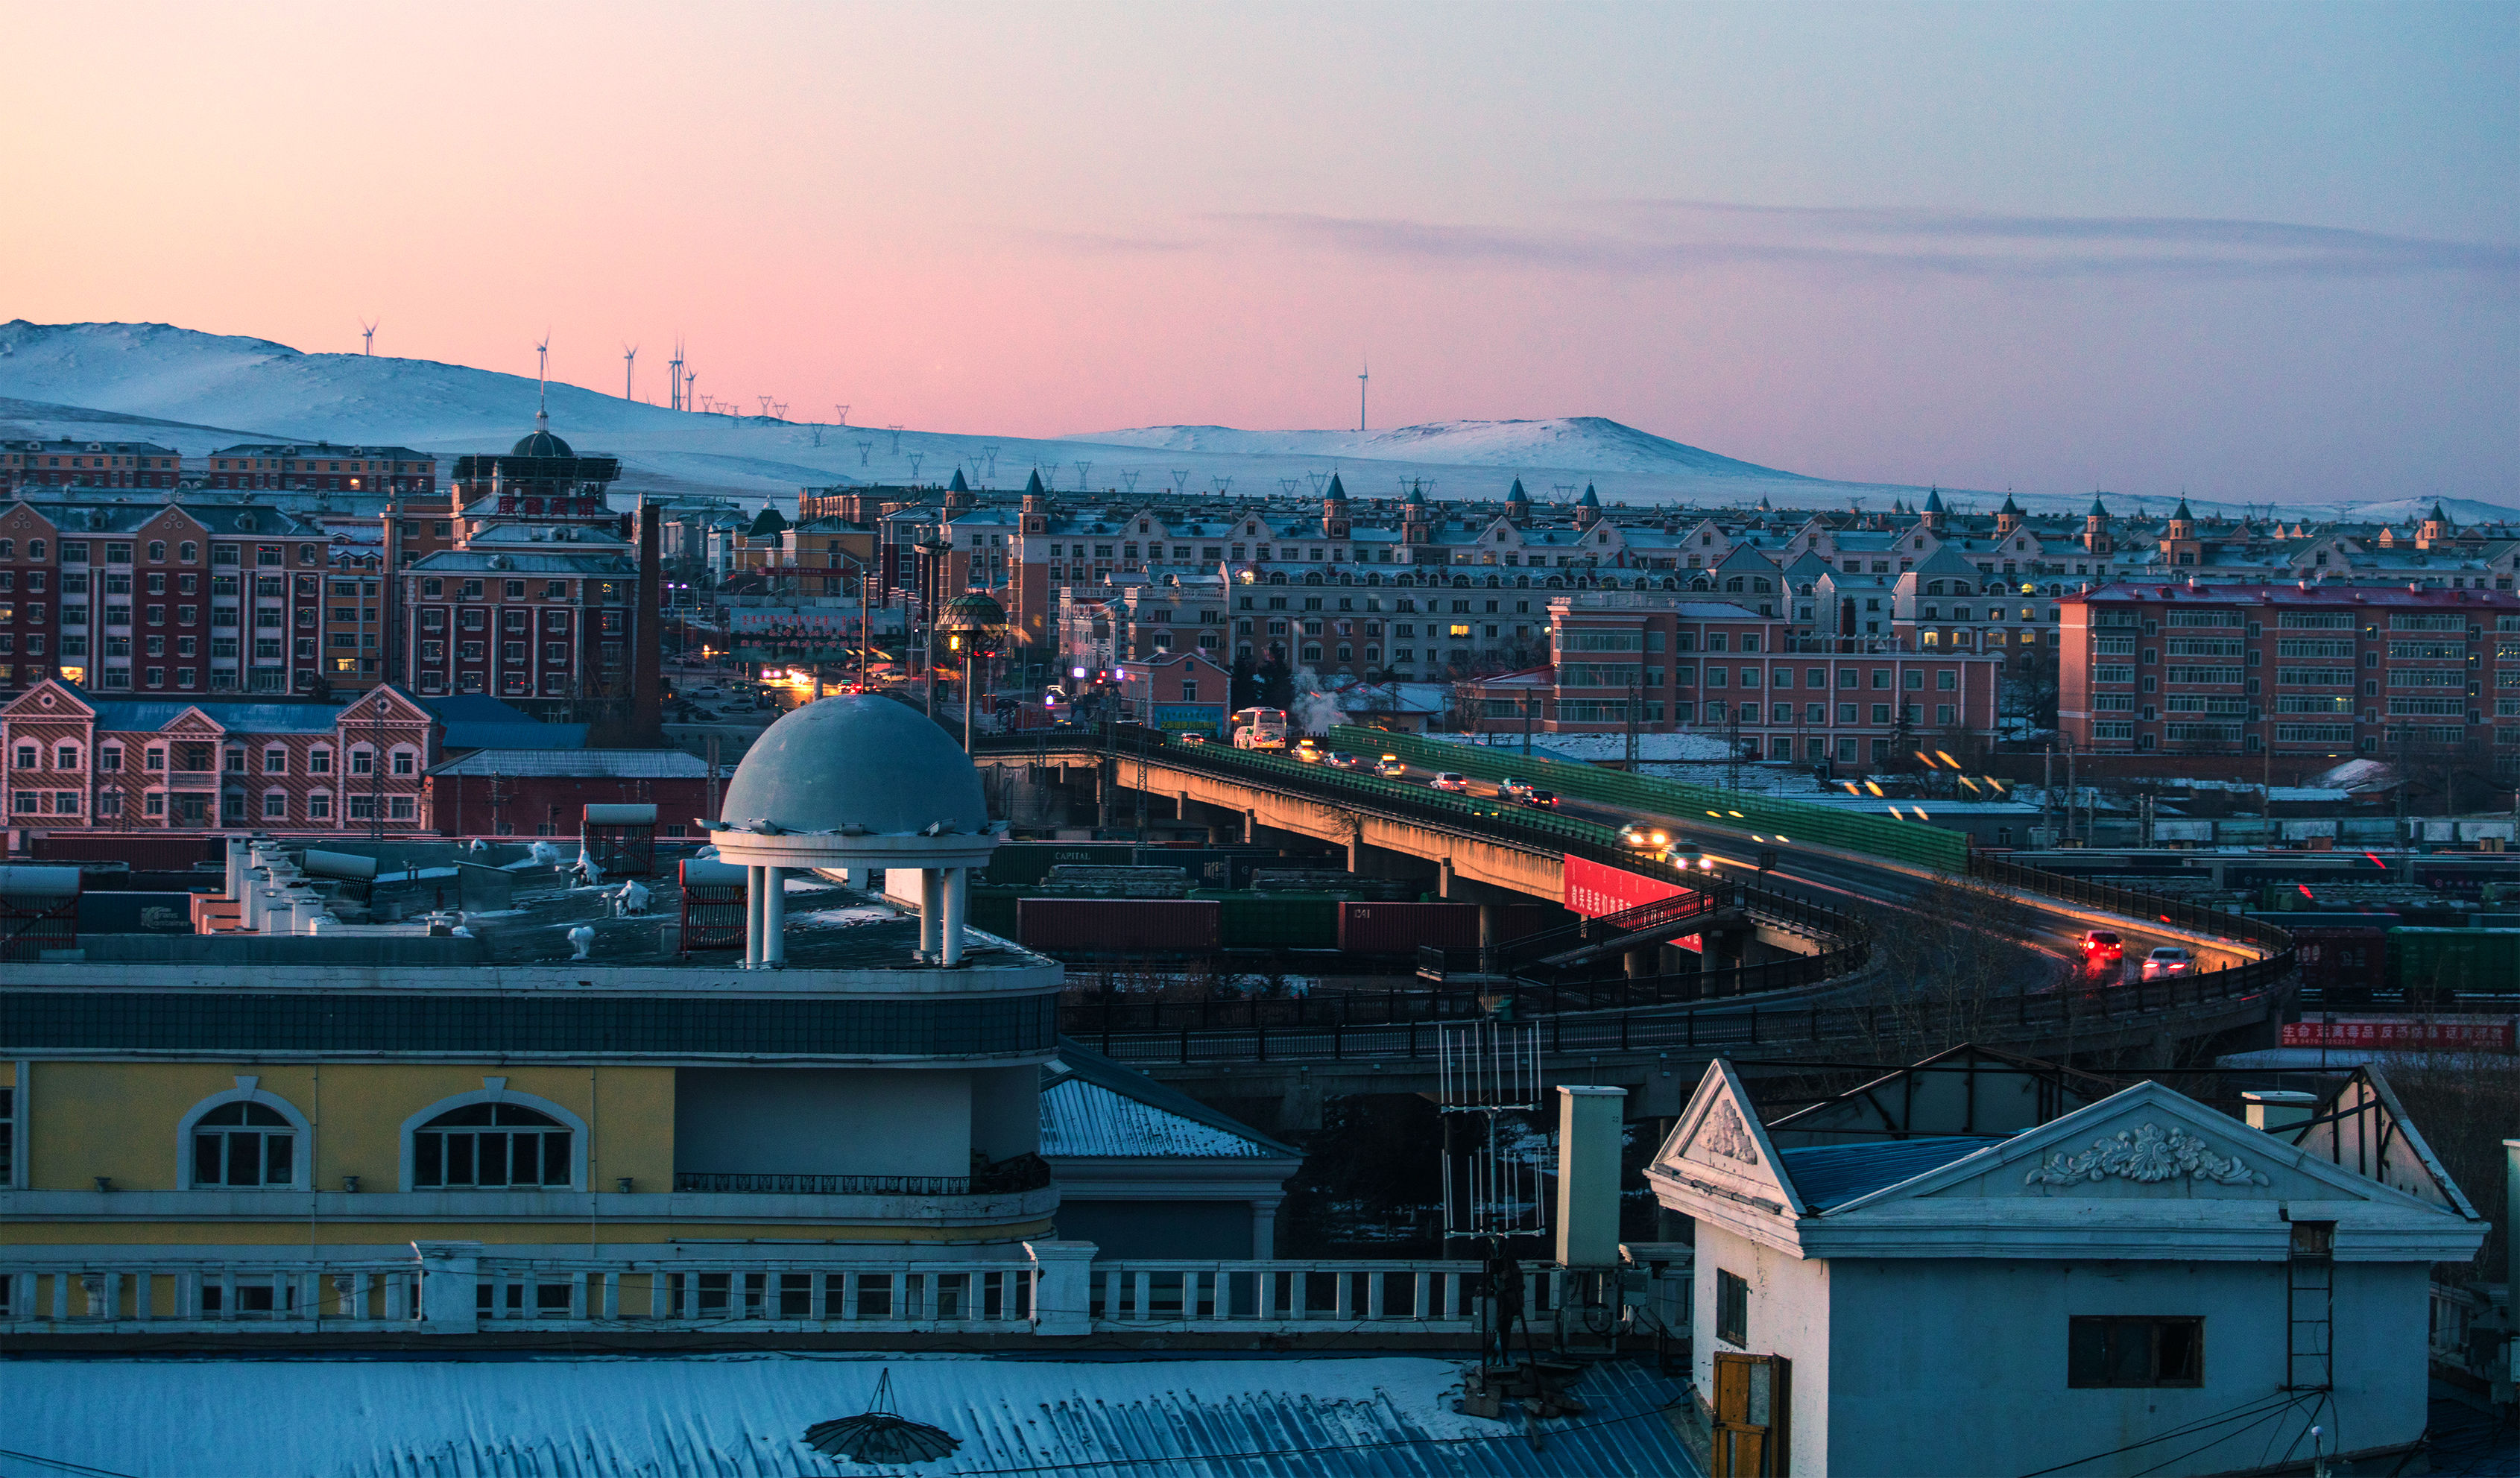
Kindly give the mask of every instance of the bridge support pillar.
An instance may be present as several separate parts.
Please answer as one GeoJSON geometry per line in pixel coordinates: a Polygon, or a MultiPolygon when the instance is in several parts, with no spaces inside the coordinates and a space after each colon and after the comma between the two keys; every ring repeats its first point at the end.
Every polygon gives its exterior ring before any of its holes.
{"type": "Polygon", "coordinates": [[[1647,978],[1655,973],[1661,947],[1657,944],[1628,951],[1624,957],[1626,975],[1632,979],[1647,978]]]}
{"type": "Polygon", "coordinates": [[[1453,860],[1448,856],[1438,860],[1438,896],[1449,901],[1456,897],[1456,883],[1453,860]]]}
{"type": "Polygon", "coordinates": [[[1501,942],[1501,917],[1498,905],[1482,902],[1478,906],[1478,941],[1481,974],[1497,973],[1497,957],[1501,942]]]}
{"type": "Polygon", "coordinates": [[[1246,809],[1243,813],[1242,843],[1246,845],[1257,844],[1259,829],[1256,810],[1246,809]]]}

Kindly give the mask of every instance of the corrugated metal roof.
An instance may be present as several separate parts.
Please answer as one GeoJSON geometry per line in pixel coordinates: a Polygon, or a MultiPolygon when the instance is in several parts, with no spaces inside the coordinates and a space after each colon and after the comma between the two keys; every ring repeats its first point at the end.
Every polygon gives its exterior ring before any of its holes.
{"type": "Polygon", "coordinates": [[[706,778],[707,766],[701,759],[678,749],[485,748],[431,768],[430,776],[474,776],[594,778],[706,778]]]}
{"type": "Polygon", "coordinates": [[[499,1474],[515,1478],[645,1478],[740,1474],[825,1478],[836,1471],[942,1477],[1033,1474],[1071,1478],[1554,1478],[1697,1474],[1663,1412],[1688,1396],[1682,1383],[1626,1362],[1593,1366],[1575,1389],[1591,1413],[1543,1424],[1537,1444],[1519,1419],[1486,1420],[1454,1412],[1462,1365],[1427,1358],[1169,1359],[1074,1362],[966,1357],[768,1355],[710,1359],[534,1359],[470,1362],[38,1359],[13,1364],[6,1402],[10,1449],[44,1459],[128,1473],[317,1474],[338,1478],[499,1474]],[[952,1456],[913,1466],[837,1464],[800,1440],[812,1423],[864,1411],[886,1368],[896,1410],[961,1440],[952,1456]]]}
{"type": "Polygon", "coordinates": [[[322,702],[237,702],[212,699],[146,700],[112,699],[86,696],[97,712],[95,723],[99,731],[157,733],[196,706],[230,734],[332,733],[343,712],[339,706],[322,702]]]}
{"type": "Polygon", "coordinates": [[[1786,1149],[1778,1152],[1797,1193],[1808,1207],[1821,1211],[1924,1174],[2001,1141],[1998,1137],[1939,1137],[1786,1149]]]}
{"type": "MultiPolygon", "coordinates": [[[[1258,1154],[1301,1158],[1302,1150],[1273,1139],[1173,1088],[1086,1048],[1072,1038],[1060,1038],[1058,1057],[1042,1071],[1045,1095],[1054,1084],[1067,1080],[1086,1083],[1178,1120],[1231,1135],[1258,1146],[1258,1154]]],[[[1100,1153],[1081,1149],[1066,1152],[1073,1154],[1100,1153]]]]}
{"type": "Polygon", "coordinates": [[[1254,1138],[1179,1116],[1070,1076],[1047,1090],[1040,1096],[1041,1154],[1051,1157],[1148,1157],[1259,1158],[1272,1152],[1254,1138]]]}

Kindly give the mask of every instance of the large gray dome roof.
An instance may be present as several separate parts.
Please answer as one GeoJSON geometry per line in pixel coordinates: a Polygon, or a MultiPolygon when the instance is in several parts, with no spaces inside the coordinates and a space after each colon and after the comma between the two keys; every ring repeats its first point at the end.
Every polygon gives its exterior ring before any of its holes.
{"type": "Polygon", "coordinates": [[[975,765],[939,725],[906,705],[878,695],[841,695],[803,705],[775,722],[748,750],[730,783],[719,814],[736,827],[763,819],[790,831],[827,831],[857,825],[877,833],[920,832],[941,820],[948,830],[970,833],[986,829],[988,814],[975,765]]]}

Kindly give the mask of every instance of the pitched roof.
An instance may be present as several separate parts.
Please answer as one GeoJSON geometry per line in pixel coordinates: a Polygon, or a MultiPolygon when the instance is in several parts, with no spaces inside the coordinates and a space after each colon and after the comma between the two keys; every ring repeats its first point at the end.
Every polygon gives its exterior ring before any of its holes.
{"type": "Polygon", "coordinates": [[[1778,1151],[1792,1184],[1810,1210],[1818,1212],[1914,1178],[2001,1141],[1999,1137],[1942,1137],[1793,1148],[1778,1151]]]}
{"type": "Polygon", "coordinates": [[[1042,1153],[1046,1156],[1098,1157],[1186,1156],[1245,1158],[1301,1157],[1303,1151],[1266,1136],[1178,1091],[1088,1050],[1071,1039],[1060,1038],[1058,1057],[1043,1069],[1041,1108],[1042,1153]]]}
{"type": "Polygon", "coordinates": [[[680,749],[484,748],[430,768],[428,775],[456,777],[488,776],[513,777],[659,779],[706,778],[706,762],[680,749]]]}

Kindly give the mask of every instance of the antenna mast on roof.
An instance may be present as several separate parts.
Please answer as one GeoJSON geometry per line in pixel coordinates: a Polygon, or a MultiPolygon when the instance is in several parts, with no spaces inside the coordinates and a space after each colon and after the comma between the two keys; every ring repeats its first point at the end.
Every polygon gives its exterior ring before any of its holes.
{"type": "Polygon", "coordinates": [[[635,399],[635,358],[639,346],[625,343],[625,400],[635,399]]]}
{"type": "Polygon", "coordinates": [[[365,345],[364,354],[373,356],[373,336],[382,320],[372,321],[362,319],[363,338],[365,345]]]}
{"type": "Polygon", "coordinates": [[[535,345],[538,358],[538,396],[537,428],[542,429],[547,422],[548,353],[550,334],[547,329],[546,336],[535,345]]]}

